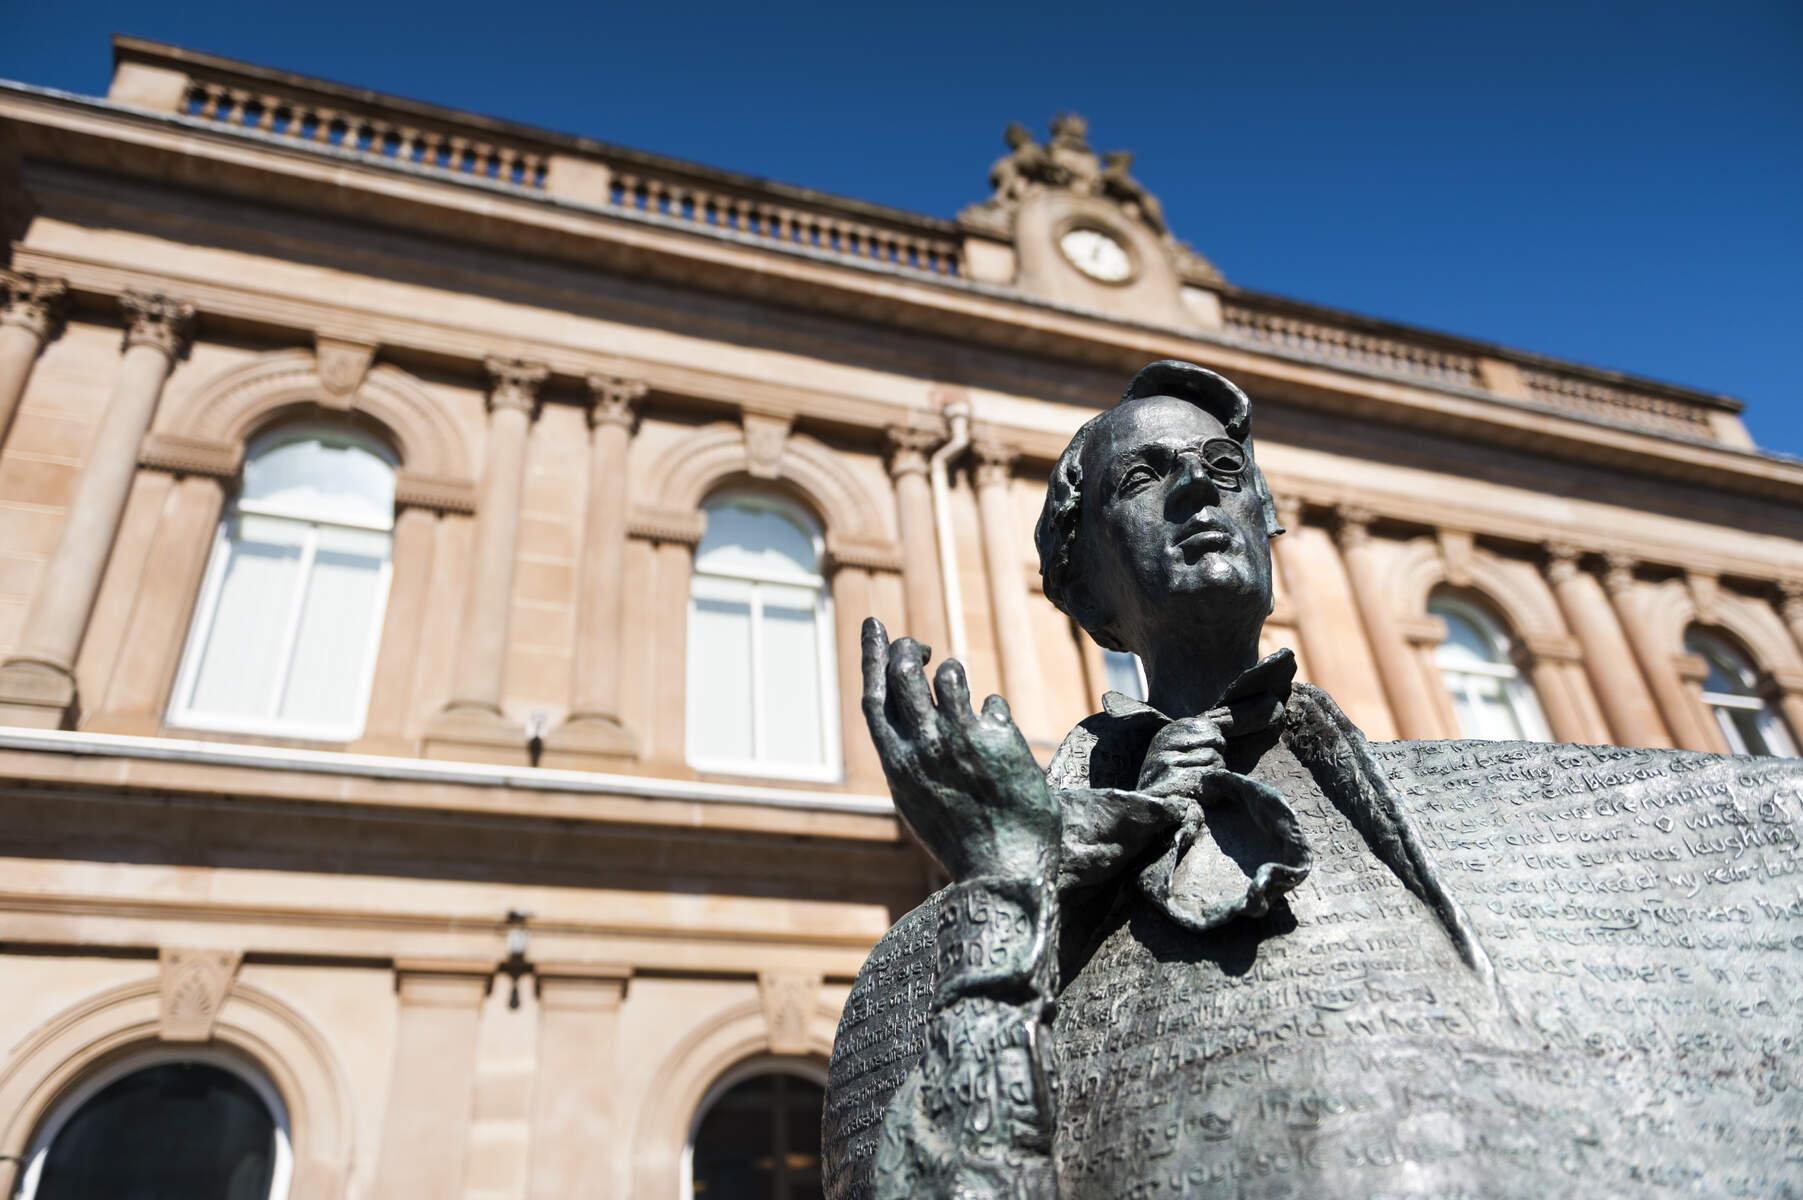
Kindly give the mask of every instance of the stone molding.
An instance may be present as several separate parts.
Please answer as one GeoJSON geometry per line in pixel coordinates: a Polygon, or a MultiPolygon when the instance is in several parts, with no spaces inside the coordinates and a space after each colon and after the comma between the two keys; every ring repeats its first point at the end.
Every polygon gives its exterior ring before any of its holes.
{"type": "Polygon", "coordinates": [[[243,464],[244,448],[241,444],[154,430],[147,434],[140,446],[138,461],[140,467],[178,475],[200,475],[235,481],[243,464]]]}
{"type": "Polygon", "coordinates": [[[903,551],[898,544],[888,541],[860,541],[827,534],[826,541],[827,569],[854,568],[877,572],[901,574],[904,569],[903,551]]]}
{"type": "Polygon", "coordinates": [[[476,510],[476,489],[470,480],[436,478],[403,469],[395,473],[395,501],[397,508],[413,507],[442,512],[470,514],[476,510]]]}
{"type": "Polygon", "coordinates": [[[551,372],[546,364],[489,354],[484,360],[484,367],[491,380],[486,402],[490,410],[509,409],[525,412],[530,418],[535,418],[541,406],[540,388],[551,372]]]}
{"type": "MultiPolygon", "coordinates": [[[[882,516],[889,498],[880,500],[866,489],[860,477],[846,466],[840,454],[805,434],[790,433],[784,443],[777,474],[771,481],[788,485],[812,508],[825,530],[855,541],[888,541],[888,536],[882,516]]],[[[663,450],[646,475],[655,491],[647,507],[669,511],[698,513],[708,495],[728,483],[747,478],[748,448],[744,426],[730,422],[717,422],[701,427],[663,450]]]]}
{"type": "Polygon", "coordinates": [[[196,306],[191,302],[172,298],[161,293],[151,294],[128,290],[119,299],[127,327],[125,345],[127,349],[139,345],[147,345],[161,352],[172,362],[181,356],[191,335],[196,306]]]}
{"type": "MultiPolygon", "coordinates": [[[[226,991],[211,1026],[210,1044],[242,1057],[268,1077],[287,1108],[295,1171],[291,1194],[297,1197],[341,1197],[354,1159],[353,1112],[346,1078],[327,1039],[304,1016],[273,993],[238,980],[226,991]]],[[[0,1156],[17,1162],[28,1152],[32,1135],[71,1087],[95,1070],[133,1053],[159,1044],[162,1018],[162,982],[159,976],[111,987],[67,1006],[37,1027],[16,1047],[0,1071],[0,1156]]]]}
{"type": "MultiPolygon", "coordinates": [[[[227,443],[242,448],[260,431],[289,411],[304,412],[320,403],[325,390],[315,352],[297,348],[270,352],[220,374],[191,393],[170,397],[160,406],[153,432],[186,438],[201,443],[227,443]]],[[[404,470],[424,478],[468,481],[473,490],[472,457],[460,428],[445,414],[444,407],[416,378],[389,363],[371,367],[352,397],[350,410],[375,422],[392,439],[404,470]]]]}
{"type": "Polygon", "coordinates": [[[628,534],[632,537],[657,543],[671,543],[696,546],[705,534],[705,515],[698,510],[684,510],[634,505],[628,518],[628,534]]]}
{"type": "Polygon", "coordinates": [[[14,326],[26,329],[41,341],[46,340],[60,319],[67,299],[67,282],[59,278],[39,276],[31,273],[0,270],[0,292],[6,295],[6,304],[0,311],[0,326],[14,326]]]}
{"type": "Polygon", "coordinates": [[[631,966],[622,964],[560,962],[536,962],[532,964],[536,991],[542,1007],[564,1010],[591,1011],[611,1011],[619,1009],[626,995],[633,972],[631,966]]]}
{"type": "Polygon", "coordinates": [[[163,1041],[188,1042],[205,1042],[211,1039],[213,1027],[242,961],[242,951],[164,947],[159,949],[160,1035],[163,1041]]]}

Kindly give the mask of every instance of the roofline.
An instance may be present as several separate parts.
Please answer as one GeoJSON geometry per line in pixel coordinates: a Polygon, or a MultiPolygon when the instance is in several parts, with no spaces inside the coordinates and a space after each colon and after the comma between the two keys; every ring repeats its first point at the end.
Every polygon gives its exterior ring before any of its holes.
{"type": "MultiPolygon", "coordinates": [[[[535,143],[543,150],[589,156],[648,169],[682,173],[726,187],[765,192],[782,200],[829,208],[944,238],[965,238],[972,232],[952,221],[578,136],[257,65],[117,33],[112,38],[114,65],[127,60],[179,67],[189,66],[240,78],[246,83],[310,90],[352,104],[379,106],[440,124],[460,124],[499,137],[535,143]]],[[[1729,414],[1740,414],[1747,406],[1737,397],[1387,319],[1213,280],[1201,285],[1229,299],[1299,316],[1334,322],[1374,334],[1575,377],[1585,381],[1639,390],[1661,398],[1729,414]]],[[[971,280],[947,277],[934,280],[943,286],[982,291],[1037,307],[1030,297],[1007,295],[1007,289],[975,288],[971,280]]],[[[116,108],[103,98],[69,96],[116,108]]]]}
{"type": "Polygon", "coordinates": [[[861,215],[894,223],[912,225],[942,236],[958,236],[962,231],[956,222],[849,197],[576,135],[291,72],[266,67],[123,34],[111,36],[115,69],[121,60],[158,61],[193,66],[271,84],[314,91],[354,103],[381,106],[439,122],[468,125],[504,137],[538,143],[547,149],[589,155],[654,169],[687,173],[730,187],[759,190],[802,203],[830,205],[861,215]]]}

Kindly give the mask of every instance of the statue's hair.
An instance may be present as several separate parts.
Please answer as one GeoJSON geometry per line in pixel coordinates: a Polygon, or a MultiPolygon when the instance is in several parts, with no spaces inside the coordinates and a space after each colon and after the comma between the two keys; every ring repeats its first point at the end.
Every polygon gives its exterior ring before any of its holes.
{"type": "MultiPolygon", "coordinates": [[[[1082,564],[1075,562],[1082,515],[1083,456],[1095,428],[1109,413],[1105,412],[1087,421],[1076,433],[1053,469],[1035,535],[1045,596],[1058,608],[1077,620],[1101,644],[1111,649],[1126,650],[1105,624],[1096,625],[1093,614],[1079,612],[1073,607],[1070,584],[1082,564]]],[[[1244,392],[1225,377],[1195,364],[1174,360],[1164,360],[1149,365],[1133,376],[1118,404],[1166,395],[1192,403],[1220,420],[1227,435],[1242,445],[1248,457],[1250,482],[1260,499],[1268,536],[1281,533],[1270,491],[1255,461],[1251,433],[1251,402],[1244,392]]]]}

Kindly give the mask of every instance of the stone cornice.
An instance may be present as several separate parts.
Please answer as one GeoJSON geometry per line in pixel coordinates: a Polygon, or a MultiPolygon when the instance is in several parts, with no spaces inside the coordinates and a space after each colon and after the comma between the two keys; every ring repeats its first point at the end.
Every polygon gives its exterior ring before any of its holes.
{"type": "Polygon", "coordinates": [[[696,546],[705,532],[705,516],[699,511],[668,509],[636,504],[631,511],[628,524],[628,532],[632,537],[657,543],[669,543],[696,546]]]}
{"type": "MultiPolygon", "coordinates": [[[[522,237],[545,253],[553,250],[547,239],[576,238],[584,249],[576,257],[606,266],[616,254],[630,259],[648,277],[663,276],[663,264],[690,279],[705,261],[710,287],[877,321],[916,331],[1129,371],[1153,357],[1197,358],[1257,390],[1282,387],[1287,401],[1344,411],[1349,394],[1374,418],[1444,427],[1469,422],[1471,439],[1495,444],[1514,444],[1592,462],[1691,478],[1737,463],[1766,463],[1767,470],[1735,472],[1747,491],[1751,475],[1769,474],[1770,459],[1702,441],[1694,445],[1616,424],[1565,415],[1553,408],[1475,388],[1400,380],[1355,364],[1309,362],[1309,356],[1278,347],[1246,347],[1235,338],[1179,334],[1036,305],[1005,290],[945,279],[904,277],[865,263],[820,262],[775,247],[676,236],[628,215],[544,199],[490,194],[471,181],[414,179],[393,168],[305,160],[315,155],[233,134],[218,148],[222,171],[227,163],[247,173],[239,189],[267,192],[283,174],[325,189],[317,199],[322,211],[361,192],[446,215],[460,212],[459,237],[478,227],[500,239],[522,237]]],[[[0,117],[9,107],[38,110],[20,115],[46,136],[56,132],[113,141],[137,133],[147,145],[159,139],[131,123],[154,118],[107,105],[0,89],[0,117]]],[[[424,232],[430,230],[426,211],[393,215],[424,232]]],[[[1698,392],[1696,403],[1720,401],[1698,392]]]]}

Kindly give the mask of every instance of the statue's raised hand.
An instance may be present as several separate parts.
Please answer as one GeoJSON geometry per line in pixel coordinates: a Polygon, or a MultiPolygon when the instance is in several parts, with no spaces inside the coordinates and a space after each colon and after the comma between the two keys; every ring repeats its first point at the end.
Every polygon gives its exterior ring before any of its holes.
{"type": "Polygon", "coordinates": [[[863,709],[899,813],[957,882],[983,876],[1055,878],[1061,837],[1061,814],[1041,771],[1001,696],[990,695],[979,714],[973,711],[963,667],[953,659],[940,665],[931,690],[923,672],[931,650],[906,636],[891,645],[882,624],[873,618],[863,622],[863,709]]]}

